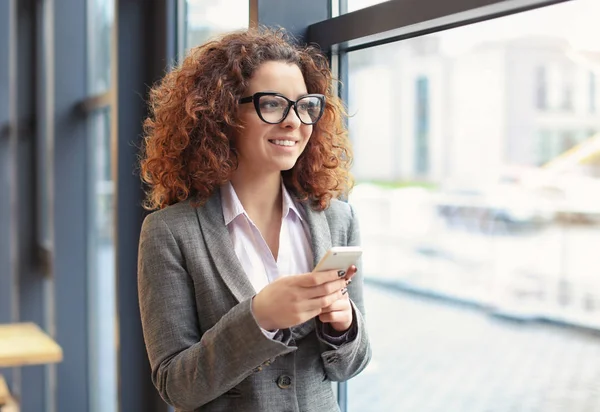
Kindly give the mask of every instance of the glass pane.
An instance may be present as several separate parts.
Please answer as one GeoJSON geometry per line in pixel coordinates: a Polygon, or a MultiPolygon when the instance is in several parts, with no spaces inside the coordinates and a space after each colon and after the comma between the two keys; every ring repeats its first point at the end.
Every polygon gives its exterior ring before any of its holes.
{"type": "Polygon", "coordinates": [[[114,220],[115,216],[114,203],[115,184],[112,177],[111,166],[113,160],[110,141],[110,110],[106,108],[92,114],[89,123],[89,153],[90,177],[89,184],[90,192],[89,213],[91,225],[89,229],[89,287],[88,291],[90,335],[90,378],[91,412],[117,412],[117,354],[116,329],[117,325],[114,220]]]}
{"type": "Polygon", "coordinates": [[[349,383],[349,411],[550,411],[600,410],[597,393],[600,358],[600,256],[595,250],[600,241],[600,120],[598,84],[600,79],[600,28],[594,16],[600,15],[600,1],[580,0],[348,54],[349,129],[355,152],[354,171],[358,184],[349,199],[360,219],[364,254],[367,320],[373,347],[373,360],[365,371],[349,383]]]}
{"type": "Polygon", "coordinates": [[[49,2],[45,2],[36,11],[36,26],[42,28],[37,33],[36,41],[41,45],[36,50],[36,86],[40,92],[35,100],[37,116],[37,124],[35,129],[36,137],[35,141],[36,149],[36,200],[39,205],[36,211],[37,216],[36,229],[36,240],[39,245],[52,252],[52,238],[50,234],[50,199],[49,186],[51,178],[49,171],[49,158],[51,154],[47,134],[50,102],[53,97],[49,95],[48,50],[51,46],[48,38],[45,34],[48,29],[51,12],[49,2]]]}
{"type": "Polygon", "coordinates": [[[189,50],[190,48],[204,43],[213,36],[229,31],[247,28],[249,23],[249,0],[220,0],[216,1],[194,0],[186,0],[185,45],[185,50],[189,50]]]}
{"type": "Polygon", "coordinates": [[[100,94],[107,91],[110,87],[111,75],[110,76],[111,58],[112,28],[114,23],[114,0],[88,0],[88,38],[87,42],[88,50],[88,94],[93,95],[100,94]]]}
{"type": "Polygon", "coordinates": [[[347,12],[351,12],[378,4],[385,2],[390,0],[344,0],[347,1],[347,8],[348,8],[347,12]]]}

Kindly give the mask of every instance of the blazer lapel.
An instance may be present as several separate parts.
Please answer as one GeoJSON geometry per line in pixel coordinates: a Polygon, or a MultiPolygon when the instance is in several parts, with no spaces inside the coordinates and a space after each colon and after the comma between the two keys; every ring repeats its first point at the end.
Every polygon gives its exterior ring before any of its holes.
{"type": "Polygon", "coordinates": [[[220,190],[217,190],[208,200],[206,204],[202,207],[196,208],[196,212],[199,220],[201,230],[203,234],[208,252],[212,258],[216,269],[231,292],[238,301],[241,302],[250,298],[256,294],[255,290],[247,276],[234,250],[229,233],[225,224],[222,211],[220,190]]]}
{"type": "Polygon", "coordinates": [[[314,210],[305,202],[301,203],[303,205],[310,232],[312,241],[313,256],[314,260],[313,265],[314,267],[332,246],[332,243],[330,231],[327,219],[324,212],[318,212],[314,210]]]}

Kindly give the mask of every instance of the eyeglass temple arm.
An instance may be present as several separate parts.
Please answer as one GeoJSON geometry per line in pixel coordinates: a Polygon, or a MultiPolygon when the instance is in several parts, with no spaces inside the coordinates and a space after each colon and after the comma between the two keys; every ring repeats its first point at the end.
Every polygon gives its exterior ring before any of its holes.
{"type": "Polygon", "coordinates": [[[249,97],[240,98],[238,101],[238,103],[243,104],[245,103],[249,103],[253,101],[253,96],[247,96],[249,97]]]}

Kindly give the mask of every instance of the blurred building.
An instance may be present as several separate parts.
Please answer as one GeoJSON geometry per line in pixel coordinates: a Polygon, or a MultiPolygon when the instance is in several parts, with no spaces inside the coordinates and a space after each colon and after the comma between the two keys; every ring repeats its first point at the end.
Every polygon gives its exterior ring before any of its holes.
{"type": "Polygon", "coordinates": [[[508,165],[539,166],[593,135],[600,127],[598,82],[600,78],[600,59],[597,54],[576,52],[564,39],[535,37],[484,43],[458,55],[447,54],[441,47],[441,37],[432,35],[350,54],[351,82],[349,95],[352,133],[356,136],[369,136],[369,140],[355,139],[355,150],[366,155],[357,158],[354,171],[358,179],[369,180],[445,182],[468,185],[494,181],[508,165]]]}

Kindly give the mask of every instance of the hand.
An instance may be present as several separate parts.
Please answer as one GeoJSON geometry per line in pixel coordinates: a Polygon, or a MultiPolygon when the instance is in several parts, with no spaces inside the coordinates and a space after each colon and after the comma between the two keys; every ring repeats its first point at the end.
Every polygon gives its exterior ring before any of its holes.
{"type": "Polygon", "coordinates": [[[259,326],[266,330],[285,329],[302,323],[320,314],[323,308],[328,307],[343,297],[342,289],[346,287],[348,274],[340,278],[337,271],[333,270],[283,277],[278,279],[268,285],[255,296],[252,303],[252,311],[259,326]]]}
{"type": "MultiPolygon", "coordinates": [[[[324,323],[330,323],[332,328],[338,332],[342,333],[347,331],[352,324],[353,318],[353,313],[349,297],[347,293],[343,293],[343,297],[327,307],[323,308],[319,316],[319,320],[324,323]]],[[[357,269],[353,264],[347,271],[347,273],[344,279],[347,279],[349,284],[357,269]]]]}

